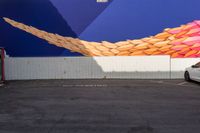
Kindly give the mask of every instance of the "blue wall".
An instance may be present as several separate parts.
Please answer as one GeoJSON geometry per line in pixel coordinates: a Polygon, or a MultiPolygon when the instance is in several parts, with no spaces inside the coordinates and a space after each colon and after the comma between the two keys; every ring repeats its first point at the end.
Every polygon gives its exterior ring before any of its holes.
{"type": "MultiPolygon", "coordinates": [[[[91,41],[100,41],[105,40],[113,42],[121,40],[141,38],[159,33],[165,28],[170,27],[175,27],[187,23],[191,21],[200,19],[200,7],[199,9],[200,1],[198,0],[150,0],[113,0],[108,3],[100,4],[95,2],[97,0],[0,0],[0,17],[4,16],[47,31],[60,34],[64,36],[79,37],[79,38],[91,41]]],[[[77,53],[71,53],[70,51],[50,45],[48,43],[29,34],[14,28],[7,24],[1,19],[0,22],[0,45],[6,49],[7,53],[11,56],[15,56],[19,57],[26,56],[81,56],[77,53]]]]}

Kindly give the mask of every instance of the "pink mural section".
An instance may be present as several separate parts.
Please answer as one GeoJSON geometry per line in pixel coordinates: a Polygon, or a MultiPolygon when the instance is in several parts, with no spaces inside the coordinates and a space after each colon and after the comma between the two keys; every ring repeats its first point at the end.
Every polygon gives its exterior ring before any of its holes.
{"type": "Polygon", "coordinates": [[[45,40],[51,44],[70,50],[73,52],[77,52],[82,54],[86,56],[136,56],[165,55],[169,55],[173,58],[195,58],[200,57],[200,21],[194,21],[176,28],[167,28],[162,32],[153,36],[146,37],[140,39],[126,40],[113,43],[107,41],[95,42],[91,42],[83,40],[77,39],[79,38],[66,37],[40,30],[31,26],[26,25],[7,18],[4,18],[5,21],[15,27],[25,31],[44,40],[45,40]]]}

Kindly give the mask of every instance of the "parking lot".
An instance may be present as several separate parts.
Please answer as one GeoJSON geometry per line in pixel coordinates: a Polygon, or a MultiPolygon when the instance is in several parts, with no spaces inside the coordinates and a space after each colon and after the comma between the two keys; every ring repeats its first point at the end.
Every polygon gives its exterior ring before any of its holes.
{"type": "Polygon", "coordinates": [[[8,81],[4,86],[0,87],[0,133],[200,133],[200,85],[195,82],[188,83],[183,80],[35,80],[33,81],[8,81]]]}

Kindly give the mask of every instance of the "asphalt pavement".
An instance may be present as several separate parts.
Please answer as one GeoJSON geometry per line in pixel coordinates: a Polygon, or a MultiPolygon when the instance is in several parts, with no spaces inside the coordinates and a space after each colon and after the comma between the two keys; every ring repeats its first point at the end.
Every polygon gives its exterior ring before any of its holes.
{"type": "Polygon", "coordinates": [[[200,133],[200,85],[195,82],[188,83],[183,80],[36,80],[32,81],[8,81],[5,85],[0,87],[0,133],[200,133]]]}

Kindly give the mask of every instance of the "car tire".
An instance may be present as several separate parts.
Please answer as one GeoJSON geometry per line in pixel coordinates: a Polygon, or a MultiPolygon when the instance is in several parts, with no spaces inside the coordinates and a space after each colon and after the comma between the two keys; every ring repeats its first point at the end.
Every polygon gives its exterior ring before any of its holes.
{"type": "Polygon", "coordinates": [[[187,70],[184,74],[184,77],[186,81],[191,81],[189,72],[187,70]]]}

